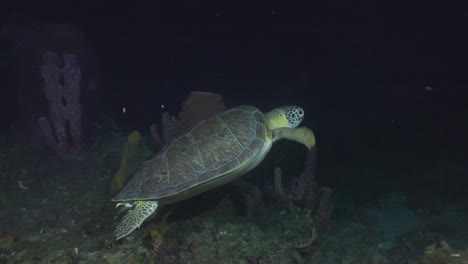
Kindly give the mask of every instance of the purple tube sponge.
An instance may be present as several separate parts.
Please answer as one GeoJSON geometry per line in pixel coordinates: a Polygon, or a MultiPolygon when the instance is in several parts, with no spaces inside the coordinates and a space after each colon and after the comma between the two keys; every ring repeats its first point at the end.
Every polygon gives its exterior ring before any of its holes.
{"type": "Polygon", "coordinates": [[[78,64],[76,55],[70,54],[64,56],[64,67],[60,69],[60,59],[58,54],[54,52],[46,52],[43,56],[43,64],[41,67],[41,71],[44,81],[44,93],[49,103],[49,118],[45,117],[39,118],[38,124],[48,145],[56,151],[61,156],[72,148],[75,154],[79,154],[82,148],[82,112],[80,102],[80,88],[81,72],[78,64]]]}

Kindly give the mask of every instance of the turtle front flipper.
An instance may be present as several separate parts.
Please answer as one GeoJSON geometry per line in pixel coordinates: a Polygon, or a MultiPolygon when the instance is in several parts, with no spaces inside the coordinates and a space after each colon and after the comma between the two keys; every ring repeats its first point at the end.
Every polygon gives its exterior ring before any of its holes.
{"type": "Polygon", "coordinates": [[[310,149],[316,145],[316,142],[314,134],[311,129],[310,129],[306,127],[292,128],[285,127],[281,128],[278,128],[273,131],[273,141],[275,141],[281,139],[287,139],[295,141],[304,145],[309,149],[310,149]]]}
{"type": "Polygon", "coordinates": [[[116,239],[118,240],[124,237],[140,226],[143,222],[146,219],[155,212],[158,206],[158,201],[137,201],[124,217],[117,227],[116,232],[116,239]]]}

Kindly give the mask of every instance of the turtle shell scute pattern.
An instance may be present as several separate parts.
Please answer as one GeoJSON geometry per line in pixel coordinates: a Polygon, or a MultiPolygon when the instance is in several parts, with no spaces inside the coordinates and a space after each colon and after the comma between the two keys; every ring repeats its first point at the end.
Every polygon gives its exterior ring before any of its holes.
{"type": "Polygon", "coordinates": [[[143,200],[155,199],[171,195],[175,195],[192,187],[206,182],[216,177],[221,177],[226,173],[234,170],[250,159],[255,158],[263,148],[267,132],[264,115],[257,108],[250,106],[239,106],[225,111],[205,121],[201,122],[184,135],[174,140],[162,151],[149,161],[145,162],[124,188],[113,200],[118,201],[143,200]]]}

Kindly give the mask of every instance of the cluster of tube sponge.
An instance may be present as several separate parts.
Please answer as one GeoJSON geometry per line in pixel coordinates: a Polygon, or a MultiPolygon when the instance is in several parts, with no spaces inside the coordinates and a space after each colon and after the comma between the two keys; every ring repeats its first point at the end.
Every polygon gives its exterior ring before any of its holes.
{"type": "Polygon", "coordinates": [[[60,155],[64,154],[72,150],[74,154],[79,154],[82,149],[82,111],[80,103],[80,91],[81,71],[78,62],[77,56],[73,54],[65,54],[63,60],[63,67],[61,67],[62,62],[60,56],[54,52],[46,52],[43,56],[43,63],[41,66],[41,73],[44,80],[44,93],[49,103],[49,117],[39,117],[38,124],[46,143],[60,155]]]}

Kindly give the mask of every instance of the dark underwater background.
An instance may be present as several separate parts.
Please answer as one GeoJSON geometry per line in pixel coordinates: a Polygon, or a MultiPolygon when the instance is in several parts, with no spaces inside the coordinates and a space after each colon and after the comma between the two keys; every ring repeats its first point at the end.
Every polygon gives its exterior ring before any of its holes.
{"type": "MultiPolygon", "coordinates": [[[[358,263],[466,263],[468,256],[468,138],[467,17],[464,7],[446,4],[357,1],[293,2],[279,1],[242,3],[191,1],[139,3],[31,3],[2,9],[0,30],[0,263],[358,263]],[[278,141],[260,165],[239,180],[163,209],[127,238],[115,241],[114,230],[120,217],[111,200],[117,190],[113,183],[117,179],[123,184],[149,159],[164,147],[165,112],[182,122],[180,113],[196,114],[199,109],[211,107],[211,99],[184,107],[195,90],[218,95],[225,109],[241,105],[252,105],[265,112],[284,105],[302,106],[306,115],[302,124],[315,132],[317,147],[309,151],[296,142],[278,141]],[[46,88],[44,54],[56,53],[61,74],[66,73],[64,55],[75,54],[81,74],[78,101],[63,98],[56,102],[67,111],[65,150],[52,145],[58,141],[46,88]],[[39,120],[44,117],[52,124],[49,138],[39,120]],[[163,137],[159,142],[150,128],[154,123],[163,137]],[[296,182],[302,179],[308,182],[298,195],[296,182]],[[75,138],[73,122],[79,125],[81,133],[75,138]],[[275,168],[281,168],[279,189],[275,168]]],[[[67,77],[59,77],[59,84],[66,86],[67,77]]]]}

